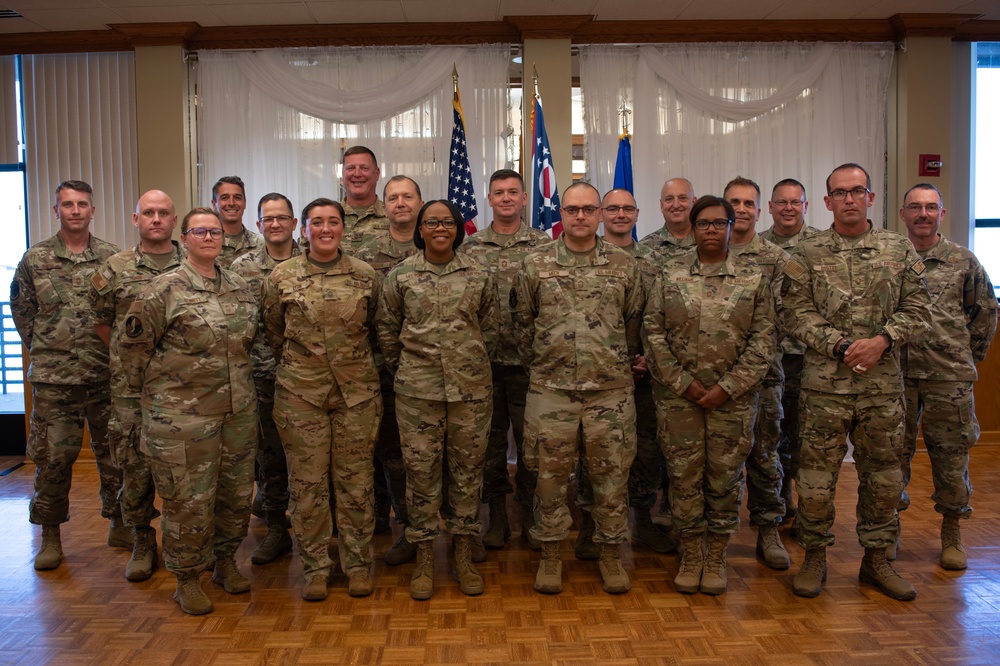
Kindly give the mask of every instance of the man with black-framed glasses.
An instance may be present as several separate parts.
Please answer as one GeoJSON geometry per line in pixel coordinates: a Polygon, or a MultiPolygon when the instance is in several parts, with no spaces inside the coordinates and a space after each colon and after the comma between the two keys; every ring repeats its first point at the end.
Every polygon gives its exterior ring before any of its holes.
{"type": "Polygon", "coordinates": [[[529,371],[529,387],[525,409],[524,448],[527,467],[538,474],[534,503],[535,524],[530,534],[541,542],[542,556],[535,582],[535,590],[553,595],[562,591],[562,569],[558,545],[568,536],[572,521],[567,504],[567,486],[578,457],[578,443],[581,437],[594,494],[593,516],[604,590],[609,593],[626,593],[632,586],[620,560],[620,544],[628,538],[627,475],[636,453],[634,386],[631,362],[639,352],[639,337],[644,295],[638,265],[629,254],[597,236],[602,206],[599,192],[586,182],[569,186],[561,196],[564,231],[557,240],[527,254],[508,297],[513,319],[519,335],[522,360],[529,371]]]}
{"type": "MultiPolygon", "coordinates": [[[[267,533],[251,554],[251,563],[258,565],[268,564],[293,548],[288,530],[289,524],[286,514],[289,503],[288,475],[286,458],[273,416],[276,362],[272,350],[261,334],[251,349],[254,382],[257,389],[259,421],[259,444],[256,455],[255,475],[260,503],[260,511],[267,524],[267,533]]],[[[260,304],[263,283],[274,268],[284,261],[302,252],[292,236],[297,223],[290,200],[282,194],[273,192],[263,196],[259,201],[257,225],[264,242],[238,258],[232,263],[232,271],[244,278],[260,304]]]]}
{"type": "Polygon", "coordinates": [[[836,167],[827,179],[826,208],[833,213],[833,226],[797,244],[782,287],[783,319],[791,334],[807,345],[801,384],[800,425],[801,456],[796,482],[799,497],[798,542],[806,551],[805,561],[793,581],[793,593],[806,597],[817,597],[827,576],[826,548],[833,544],[834,502],[837,482],[850,436],[858,474],[857,533],[865,552],[858,580],[876,586],[886,595],[899,600],[915,599],[916,590],[892,568],[885,551],[897,541],[898,525],[896,508],[902,489],[901,459],[904,430],[904,403],[899,351],[903,344],[928,330],[930,301],[924,278],[925,266],[907,239],[875,227],[866,215],[875,198],[868,173],[860,165],[849,163],[836,167]]]}

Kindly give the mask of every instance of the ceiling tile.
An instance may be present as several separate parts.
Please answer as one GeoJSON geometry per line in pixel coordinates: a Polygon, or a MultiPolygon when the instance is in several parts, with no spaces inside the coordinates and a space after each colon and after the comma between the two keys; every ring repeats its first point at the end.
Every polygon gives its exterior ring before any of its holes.
{"type": "Polygon", "coordinates": [[[309,10],[319,23],[373,23],[404,22],[404,17],[400,0],[367,0],[363,3],[349,0],[308,0],[306,4],[309,10]]]}
{"type": "Polygon", "coordinates": [[[968,0],[875,0],[861,7],[856,16],[857,18],[876,19],[885,18],[897,14],[928,13],[949,13],[966,4],[968,0]]]}
{"type": "Polygon", "coordinates": [[[501,16],[536,15],[592,15],[596,0],[501,0],[499,12],[501,16]]]}
{"type": "Polygon", "coordinates": [[[403,0],[402,5],[406,22],[471,22],[494,21],[502,20],[502,16],[498,16],[498,7],[499,3],[495,0],[490,1],[450,0],[403,0]]]}
{"type": "Polygon", "coordinates": [[[958,13],[976,14],[981,15],[980,20],[1000,20],[1000,3],[995,0],[974,0],[963,4],[957,8],[958,13]]]}
{"type": "MultiPolygon", "coordinates": [[[[767,17],[785,2],[785,0],[755,0],[751,2],[744,0],[714,0],[710,2],[691,2],[678,17],[683,20],[760,20],[767,17]]],[[[747,34],[747,40],[752,39],[753,35],[747,34]]]]}
{"type": "Polygon", "coordinates": [[[201,4],[188,4],[176,6],[121,7],[115,10],[123,18],[122,22],[134,23],[155,22],[195,22],[202,26],[236,25],[245,24],[241,19],[239,9],[231,8],[225,11],[220,8],[218,11],[201,4]]]}
{"type": "Polygon", "coordinates": [[[91,7],[103,7],[101,0],[4,0],[0,3],[0,7],[16,11],[24,16],[26,11],[56,9],[79,9],[91,7]]]}
{"type": "Polygon", "coordinates": [[[786,0],[767,15],[768,19],[788,20],[805,20],[828,19],[844,20],[857,17],[858,13],[873,4],[873,0],[838,0],[834,3],[812,2],[803,2],[799,0],[786,0]]]}
{"type": "Polygon", "coordinates": [[[14,18],[12,19],[4,19],[0,20],[0,34],[9,34],[33,32],[41,32],[47,29],[35,23],[24,18],[14,18]]]}
{"type": "Polygon", "coordinates": [[[596,0],[593,10],[597,20],[672,20],[677,18],[691,2],[691,0],[666,0],[659,2],[652,0],[596,0]]]}
{"type": "Polygon", "coordinates": [[[74,8],[37,10],[35,9],[19,11],[28,20],[50,31],[101,30],[106,30],[108,24],[125,22],[124,17],[111,9],[97,7],[95,8],[74,8]]]}
{"type": "Polygon", "coordinates": [[[312,14],[303,2],[284,4],[271,2],[258,4],[241,4],[238,8],[225,5],[217,5],[213,7],[214,12],[230,22],[230,15],[238,13],[238,23],[246,25],[264,25],[281,24],[285,25],[300,24],[313,24],[317,22],[312,14]]]}

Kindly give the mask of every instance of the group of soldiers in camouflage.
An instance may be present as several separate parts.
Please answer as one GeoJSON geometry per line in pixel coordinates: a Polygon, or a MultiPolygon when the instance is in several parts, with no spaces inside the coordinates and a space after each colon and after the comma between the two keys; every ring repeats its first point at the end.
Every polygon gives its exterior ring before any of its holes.
{"type": "Polygon", "coordinates": [[[195,209],[183,220],[181,245],[171,239],[178,215],[164,192],[145,192],[132,216],[141,240],[125,253],[88,233],[94,211],[88,184],[67,180],[55,190],[60,232],[27,250],[10,289],[15,323],[31,355],[33,406],[28,451],[37,468],[29,519],[43,528],[35,569],[55,569],[63,559],[59,526],[69,518],[68,490],[86,419],[101,476],[102,515],[111,519],[108,545],[133,548],[125,573],[128,581],[148,580],[157,564],[154,489],[162,496],[163,563],[178,579],[177,599],[185,613],[212,611],[197,575],[214,566],[213,580],[233,594],[250,590],[233,557],[247,530],[254,476],[267,532],[250,559],[266,565],[292,549],[287,510],[304,566],[303,598],[325,600],[334,563],[328,546],[335,533],[350,596],[372,594],[370,540],[392,511],[404,529],[384,557],[389,566],[416,560],[409,592],[417,600],[433,596],[433,543],[442,517],[453,538],[454,574],[464,594],[481,594],[485,586],[475,566],[512,537],[506,498],[513,491],[523,539],[541,554],[534,589],[551,595],[562,591],[561,545],[573,525],[566,494],[575,475],[581,520],[574,551],[579,559],[597,560],[604,590],[617,595],[632,587],[619,555],[634,508],[632,540],[659,553],[680,552],[675,587],[681,593],[722,594],[727,586],[726,546],[738,527],[744,482],[761,562],[780,571],[792,565],[777,528],[790,521],[806,555],[792,585],[795,595],[817,597],[825,580],[837,480],[850,438],[859,477],[857,534],[865,552],[858,579],[899,600],[914,599],[916,591],[893,567],[920,421],[933,473],[935,509],[943,515],[940,563],[947,570],[968,566],[958,522],[970,516],[969,451],[978,438],[972,387],[997,325],[997,301],[987,275],[972,253],[939,235],[945,211],[939,190],[922,182],[906,192],[900,212],[909,238],[874,227],[866,215],[875,198],[867,172],[857,164],[840,165],[828,177],[824,201],[834,220],[825,232],[806,225],[806,189],[793,178],[775,184],[767,207],[775,224],[757,235],[762,193],[754,181],[737,176],[720,197],[696,196],[689,180],[670,178],[660,192],[664,226],[638,243],[632,239],[640,211],[631,193],[576,183],[562,193],[563,234],[555,241],[522,221],[527,195],[519,173],[500,169],[489,180],[490,225],[466,238],[461,213],[447,200],[424,202],[416,181],[394,175],[377,198],[378,164],[372,151],[356,145],[343,157],[344,202],[318,198],[301,211],[302,241],[292,239],[299,222],[287,197],[271,192],[257,204],[259,237],[242,226],[246,192],[239,177],[222,178],[213,189],[213,209],[195,209]],[[517,451],[513,485],[507,470],[509,438],[517,451]],[[481,501],[490,507],[487,530],[477,520],[481,501]]]}

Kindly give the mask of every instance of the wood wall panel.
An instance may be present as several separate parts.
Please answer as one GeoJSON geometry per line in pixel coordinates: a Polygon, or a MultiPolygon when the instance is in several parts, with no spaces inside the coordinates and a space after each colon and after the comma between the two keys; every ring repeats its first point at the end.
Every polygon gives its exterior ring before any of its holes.
{"type": "Polygon", "coordinates": [[[980,443],[1000,443],[1000,341],[995,340],[986,358],[978,367],[979,379],[975,386],[976,414],[980,424],[981,433],[980,443]]]}

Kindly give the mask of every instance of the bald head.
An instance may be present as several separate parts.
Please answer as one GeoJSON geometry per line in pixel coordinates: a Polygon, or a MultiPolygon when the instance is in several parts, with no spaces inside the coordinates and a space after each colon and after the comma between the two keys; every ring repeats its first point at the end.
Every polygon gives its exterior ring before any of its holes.
{"type": "Polygon", "coordinates": [[[172,199],[164,192],[159,190],[150,190],[143,194],[138,201],[132,222],[139,232],[141,246],[143,251],[153,253],[165,253],[171,250],[171,238],[177,222],[177,217],[172,199]]]}
{"type": "Polygon", "coordinates": [[[692,183],[684,178],[673,178],[666,181],[661,189],[660,206],[666,227],[670,233],[679,238],[687,236],[691,230],[689,215],[692,207],[696,201],[692,183]]]}

